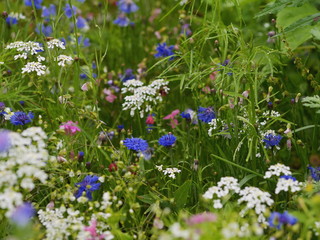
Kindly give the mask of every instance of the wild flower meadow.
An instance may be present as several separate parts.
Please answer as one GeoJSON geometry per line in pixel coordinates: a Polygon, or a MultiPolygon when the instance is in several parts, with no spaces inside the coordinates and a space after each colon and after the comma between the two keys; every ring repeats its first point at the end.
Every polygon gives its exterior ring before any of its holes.
{"type": "Polygon", "coordinates": [[[1,0],[0,8],[0,239],[35,240],[41,239],[54,240],[74,239],[85,240],[140,240],[287,239],[319,239],[320,223],[320,2],[311,0],[15,0],[1,0]]]}

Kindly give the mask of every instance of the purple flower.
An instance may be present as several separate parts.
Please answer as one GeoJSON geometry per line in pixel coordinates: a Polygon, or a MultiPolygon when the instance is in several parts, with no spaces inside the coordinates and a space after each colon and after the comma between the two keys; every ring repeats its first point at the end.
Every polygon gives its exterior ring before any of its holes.
{"type": "Polygon", "coordinates": [[[25,0],[24,2],[26,6],[32,7],[34,5],[36,9],[41,9],[42,6],[41,5],[43,0],[25,0]]]}
{"type": "Polygon", "coordinates": [[[212,121],[212,120],[216,118],[215,113],[212,107],[205,108],[203,107],[199,107],[198,110],[198,118],[203,122],[208,123],[212,121]]]}
{"type": "Polygon", "coordinates": [[[88,38],[83,38],[83,36],[79,36],[78,39],[78,43],[79,45],[83,44],[84,47],[88,47],[92,44],[90,44],[90,39],[88,38]]]}
{"type": "Polygon", "coordinates": [[[5,108],[5,103],[1,102],[0,103],[0,110],[4,110],[5,108]]]}
{"type": "Polygon", "coordinates": [[[170,147],[174,145],[176,141],[176,137],[171,133],[168,134],[163,136],[158,140],[158,142],[159,144],[166,147],[170,147]]]}
{"type": "Polygon", "coordinates": [[[309,169],[311,176],[313,180],[318,181],[320,180],[320,167],[317,167],[315,168],[311,166],[306,167],[309,169]]]}
{"type": "Polygon", "coordinates": [[[6,22],[9,26],[14,25],[18,23],[18,19],[15,17],[8,16],[6,19],[6,22]]]}
{"type": "Polygon", "coordinates": [[[1,130],[3,131],[0,131],[0,153],[3,152],[7,151],[10,147],[11,143],[10,142],[9,132],[5,130],[1,130]]]}
{"type": "Polygon", "coordinates": [[[82,180],[84,181],[75,184],[78,188],[77,193],[76,191],[75,197],[78,198],[82,196],[83,192],[85,192],[88,199],[91,200],[92,200],[92,192],[96,190],[99,190],[101,183],[95,183],[97,182],[99,177],[98,176],[94,176],[88,175],[82,180]]]}
{"type": "Polygon", "coordinates": [[[70,4],[66,4],[65,9],[64,7],[65,15],[68,17],[66,18],[71,18],[76,12],[77,8],[76,7],[72,5],[72,6],[71,8],[70,4]]]}
{"type": "Polygon", "coordinates": [[[36,29],[35,31],[39,34],[43,34],[47,37],[51,35],[53,32],[53,30],[51,26],[50,25],[46,26],[43,24],[38,24],[36,29]]]}
{"type": "Polygon", "coordinates": [[[128,17],[124,14],[120,14],[117,19],[113,21],[113,23],[119,25],[121,27],[127,27],[131,23],[128,17]]]}
{"type": "Polygon", "coordinates": [[[124,82],[128,81],[129,80],[135,79],[135,75],[133,74],[133,70],[131,69],[126,69],[125,74],[122,76],[121,81],[124,82]]]}
{"type": "Polygon", "coordinates": [[[282,214],[278,212],[273,212],[268,219],[269,226],[274,228],[281,229],[282,226],[286,224],[291,225],[293,225],[297,223],[297,219],[293,216],[291,215],[286,211],[282,214]]]}
{"type": "Polygon", "coordinates": [[[18,111],[14,113],[15,114],[10,117],[10,122],[14,125],[24,125],[31,122],[34,117],[33,113],[31,112],[30,112],[27,114],[21,111],[18,111]]]}
{"type": "Polygon", "coordinates": [[[76,24],[77,28],[81,29],[84,28],[85,28],[89,25],[88,24],[86,20],[87,19],[82,18],[84,17],[79,16],[78,15],[76,24]]]}
{"type": "Polygon", "coordinates": [[[24,203],[18,207],[16,209],[11,216],[11,220],[15,223],[20,226],[26,226],[29,222],[31,218],[35,215],[35,210],[32,205],[31,203],[27,202],[25,203],[24,203]]]}
{"type": "Polygon", "coordinates": [[[173,54],[174,56],[173,48],[174,50],[174,45],[169,46],[168,47],[166,43],[161,43],[163,44],[158,44],[157,48],[156,49],[158,52],[154,55],[156,58],[163,57],[173,56],[169,58],[169,60],[173,60],[174,59],[173,54]]]}
{"type": "Polygon", "coordinates": [[[132,12],[136,12],[139,8],[133,1],[134,0],[119,0],[117,3],[119,10],[125,13],[129,13],[128,14],[132,12]]]}
{"type": "Polygon", "coordinates": [[[277,135],[272,133],[269,133],[265,135],[263,141],[266,144],[265,147],[270,149],[275,146],[278,146],[282,138],[282,136],[281,135],[277,135]]]}
{"type": "Polygon", "coordinates": [[[188,109],[186,110],[180,114],[181,117],[186,119],[188,121],[192,121],[193,124],[198,124],[198,119],[196,118],[196,114],[192,109],[188,109]]]}
{"type": "Polygon", "coordinates": [[[139,151],[143,151],[147,150],[149,146],[148,145],[147,141],[140,138],[128,138],[124,140],[123,143],[128,149],[133,150],[138,152],[139,151]]]}
{"type": "Polygon", "coordinates": [[[52,17],[56,16],[56,6],[54,4],[50,4],[50,6],[48,7],[43,6],[42,11],[42,17],[49,18],[52,16],[52,17]]]}

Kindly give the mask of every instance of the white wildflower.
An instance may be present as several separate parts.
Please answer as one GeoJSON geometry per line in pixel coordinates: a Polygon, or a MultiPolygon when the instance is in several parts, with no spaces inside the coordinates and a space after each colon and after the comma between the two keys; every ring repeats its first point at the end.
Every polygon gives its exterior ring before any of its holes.
{"type": "Polygon", "coordinates": [[[7,48],[5,49],[15,49],[19,52],[24,52],[28,54],[35,55],[40,51],[42,51],[44,50],[40,43],[36,42],[28,41],[29,42],[18,41],[16,42],[11,43],[5,47],[7,48]]]}
{"type": "Polygon", "coordinates": [[[46,74],[46,69],[47,69],[45,65],[43,65],[39,62],[28,62],[22,69],[22,73],[27,73],[36,72],[38,76],[40,76],[46,74]]]}
{"type": "Polygon", "coordinates": [[[59,55],[56,59],[57,62],[58,60],[58,65],[64,67],[67,65],[73,64],[72,63],[74,59],[72,57],[64,55],[59,55]]]}
{"type": "Polygon", "coordinates": [[[301,183],[299,182],[294,178],[290,176],[282,176],[284,177],[280,177],[278,180],[276,188],[275,193],[278,194],[282,191],[288,192],[290,188],[290,192],[296,192],[301,190],[301,183]]]}
{"type": "Polygon", "coordinates": [[[66,49],[64,44],[65,43],[57,39],[53,39],[49,41],[48,40],[47,45],[48,49],[54,49],[55,47],[57,48],[66,49]]]}
{"type": "Polygon", "coordinates": [[[279,163],[270,166],[268,170],[267,172],[266,170],[264,177],[265,179],[270,178],[273,176],[277,176],[279,177],[281,175],[292,175],[292,174],[289,167],[279,163]]]}

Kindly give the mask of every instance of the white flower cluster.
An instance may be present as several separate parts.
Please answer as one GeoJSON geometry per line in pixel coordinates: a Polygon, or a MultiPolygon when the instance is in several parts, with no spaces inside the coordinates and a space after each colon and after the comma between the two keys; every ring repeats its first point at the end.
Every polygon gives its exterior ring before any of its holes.
{"type": "Polygon", "coordinates": [[[290,178],[281,178],[281,176],[278,180],[275,191],[276,194],[278,194],[282,191],[288,192],[290,188],[290,192],[296,192],[301,190],[301,186],[302,184],[298,181],[294,179],[290,178]]]}
{"type": "Polygon", "coordinates": [[[195,231],[190,230],[192,229],[182,229],[180,223],[177,222],[170,226],[169,231],[171,234],[170,239],[176,239],[176,238],[188,240],[196,240],[200,239],[200,234],[195,231]]]}
{"type": "Polygon", "coordinates": [[[19,20],[23,20],[27,18],[21,13],[13,13],[15,12],[11,13],[8,15],[8,17],[15,18],[19,20]]]}
{"type": "Polygon", "coordinates": [[[262,113],[262,116],[267,117],[274,117],[272,118],[276,117],[280,117],[282,115],[278,112],[273,110],[272,109],[270,113],[270,111],[266,111],[262,113]]]}
{"type": "Polygon", "coordinates": [[[34,180],[38,179],[42,183],[46,183],[47,175],[42,169],[46,164],[50,157],[46,148],[45,140],[47,137],[41,128],[37,127],[32,127],[25,130],[20,134],[15,132],[9,132],[8,134],[10,142],[10,148],[5,151],[0,153],[0,209],[6,210],[6,216],[9,217],[18,205],[22,204],[23,196],[19,189],[24,189],[30,191],[35,188],[34,180]]]}
{"type": "Polygon", "coordinates": [[[59,55],[56,59],[57,62],[58,60],[58,65],[64,67],[67,65],[68,65],[72,64],[73,60],[73,58],[69,56],[63,55],[59,55]]]}
{"type": "Polygon", "coordinates": [[[152,109],[152,105],[155,105],[163,100],[162,99],[160,92],[161,89],[165,93],[169,93],[169,89],[167,86],[169,82],[162,80],[164,79],[160,79],[154,81],[147,86],[143,86],[142,82],[138,80],[130,80],[124,83],[124,88],[122,89],[122,93],[126,93],[130,92],[134,95],[125,96],[123,106],[123,110],[130,110],[130,116],[134,116],[136,110],[138,110],[142,119],[144,116],[145,112],[150,112],[152,109]]]}
{"type": "Polygon", "coordinates": [[[217,182],[217,186],[210,187],[205,193],[203,196],[206,199],[213,199],[214,197],[214,195],[216,195],[216,199],[213,200],[214,204],[213,207],[217,209],[219,209],[223,207],[222,203],[220,198],[222,198],[226,196],[230,193],[232,192],[239,193],[240,189],[239,184],[237,179],[232,177],[222,177],[218,183],[217,182]]]}
{"type": "Polygon", "coordinates": [[[277,176],[279,177],[281,175],[292,175],[292,174],[289,167],[279,163],[278,163],[274,165],[271,165],[265,173],[264,177],[265,179],[270,178],[273,176],[277,176]]]}
{"type": "Polygon", "coordinates": [[[246,203],[246,207],[240,213],[243,217],[247,210],[252,209],[254,209],[256,214],[258,215],[258,222],[263,223],[267,222],[266,221],[264,215],[265,211],[266,212],[268,205],[269,207],[275,202],[271,199],[271,195],[267,192],[265,192],[255,187],[247,187],[245,188],[238,193],[241,197],[238,201],[239,205],[240,204],[244,202],[246,203]]]}
{"type": "Polygon", "coordinates": [[[237,239],[238,238],[249,238],[253,235],[257,236],[261,236],[263,233],[263,228],[260,227],[259,224],[256,223],[252,225],[250,225],[247,223],[246,223],[241,226],[236,222],[232,222],[222,229],[222,233],[225,239],[229,239],[233,238],[237,239]]]}
{"type": "Polygon", "coordinates": [[[44,210],[39,210],[38,213],[39,219],[42,224],[46,229],[46,240],[62,240],[71,238],[80,240],[85,239],[103,239],[110,240],[114,238],[114,237],[109,230],[110,227],[103,222],[106,220],[112,215],[105,212],[106,208],[112,204],[110,201],[110,193],[105,193],[103,196],[103,201],[101,204],[97,203],[95,204],[99,206],[101,211],[91,215],[90,227],[85,225],[85,219],[82,213],[78,210],[71,208],[67,208],[63,205],[58,208],[48,207],[44,210]],[[92,231],[87,230],[87,228],[91,228],[95,233],[93,237],[92,231]],[[99,217],[102,221],[98,221],[99,217]]]}
{"type": "Polygon", "coordinates": [[[40,51],[42,51],[44,50],[40,43],[36,42],[28,41],[29,42],[18,41],[16,42],[11,43],[5,47],[7,48],[5,49],[16,49],[16,51],[28,54],[35,55],[40,51]]]}
{"type": "Polygon", "coordinates": [[[223,127],[224,126],[226,126],[225,122],[221,119],[215,118],[216,119],[212,119],[211,122],[208,123],[210,127],[208,131],[208,135],[211,136],[213,135],[213,131],[218,129],[219,127],[221,130],[221,126],[223,131],[224,130],[223,127]]]}
{"type": "Polygon", "coordinates": [[[47,45],[48,49],[54,49],[55,47],[58,48],[62,49],[66,49],[64,44],[65,43],[57,39],[53,39],[49,41],[48,40],[47,45]]]}
{"type": "Polygon", "coordinates": [[[44,64],[43,66],[40,62],[28,62],[22,69],[22,73],[27,73],[36,72],[38,76],[45,75],[47,68],[44,64]]]}
{"type": "Polygon", "coordinates": [[[179,173],[182,171],[176,168],[169,168],[163,169],[163,165],[157,166],[156,164],[156,168],[160,171],[164,173],[164,175],[169,175],[167,176],[173,179],[177,178],[176,177],[176,175],[174,174],[179,173]]]}

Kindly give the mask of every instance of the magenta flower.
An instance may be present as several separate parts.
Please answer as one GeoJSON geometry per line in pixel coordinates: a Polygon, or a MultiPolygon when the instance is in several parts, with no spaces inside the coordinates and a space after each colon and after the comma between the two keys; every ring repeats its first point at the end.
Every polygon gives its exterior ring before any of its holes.
{"type": "Polygon", "coordinates": [[[60,124],[60,129],[63,129],[67,135],[74,135],[78,132],[81,132],[81,129],[77,126],[78,122],[75,122],[69,121],[65,123],[64,122],[61,126],[60,124]]]}
{"type": "Polygon", "coordinates": [[[180,113],[180,111],[181,110],[177,109],[173,111],[172,112],[172,113],[164,117],[163,119],[168,120],[170,119],[171,120],[170,123],[171,127],[174,128],[178,125],[178,120],[174,117],[180,113]]]}
{"type": "Polygon", "coordinates": [[[204,213],[197,214],[192,216],[188,219],[186,221],[188,225],[194,225],[199,224],[205,222],[213,222],[217,220],[217,216],[215,214],[208,212],[202,212],[204,213]]]}

